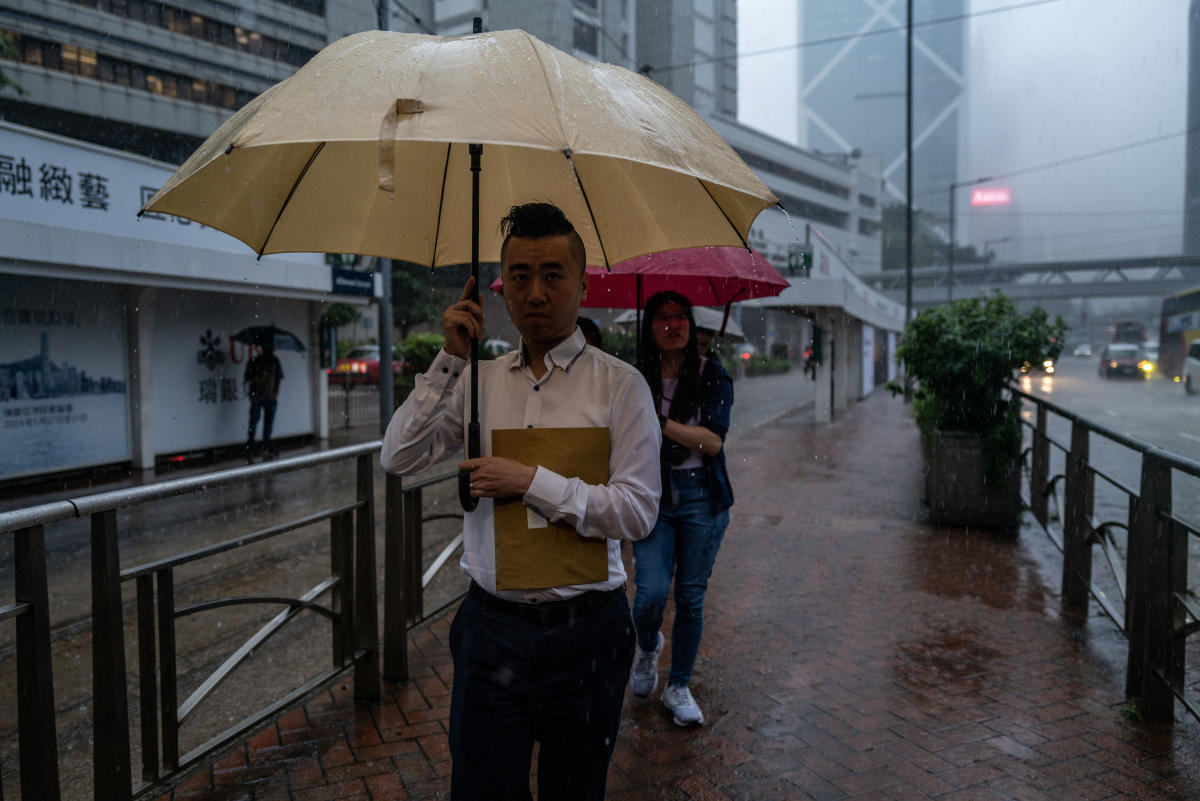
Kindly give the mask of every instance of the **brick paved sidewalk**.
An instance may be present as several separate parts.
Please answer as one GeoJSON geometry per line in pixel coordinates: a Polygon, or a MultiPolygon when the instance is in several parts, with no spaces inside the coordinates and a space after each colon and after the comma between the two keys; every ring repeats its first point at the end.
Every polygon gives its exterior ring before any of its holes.
{"type": "MultiPolygon", "coordinates": [[[[744,799],[748,801],[862,799],[1021,799],[1200,799],[1200,736],[1191,721],[1156,727],[1124,719],[1120,645],[1101,619],[1074,627],[1061,617],[1054,585],[1042,577],[1054,570],[1038,533],[1026,529],[1017,540],[933,527],[921,521],[918,438],[904,405],[882,394],[854,407],[843,421],[817,428],[796,412],[740,436],[727,451],[738,499],[708,594],[705,637],[692,686],[709,722],[702,730],[678,730],[657,701],[628,697],[608,787],[612,801],[744,799]]],[[[448,797],[449,762],[445,732],[451,676],[444,617],[415,633],[411,647],[414,682],[384,686],[384,704],[369,709],[352,704],[348,682],[341,682],[237,746],[185,781],[163,799],[322,799],[423,799],[448,797]]]]}

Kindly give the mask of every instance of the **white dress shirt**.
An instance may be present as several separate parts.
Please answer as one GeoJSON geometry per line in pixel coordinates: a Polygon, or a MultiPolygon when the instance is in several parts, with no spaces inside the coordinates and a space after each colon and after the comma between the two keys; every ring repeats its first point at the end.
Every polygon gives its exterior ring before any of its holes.
{"type": "MultiPolygon", "coordinates": [[[[588,345],[579,329],[545,356],[546,373],[537,381],[523,358],[524,349],[479,364],[481,378],[479,412],[482,456],[490,456],[492,429],[564,427],[609,427],[609,484],[594,486],[540,467],[522,501],[552,521],[568,523],[582,536],[608,539],[608,576],[607,581],[539,590],[497,592],[492,498],[480,498],[475,511],[465,514],[462,570],[489,592],[510,600],[562,600],[588,590],[609,590],[623,585],[626,576],[620,553],[620,540],[638,541],[648,535],[656,520],[661,490],[659,459],[661,432],[647,383],[631,365],[588,345]]],[[[418,471],[462,449],[469,417],[469,363],[442,350],[426,373],[417,375],[415,388],[390,421],[382,444],[381,463],[385,470],[399,475],[418,471]]]]}

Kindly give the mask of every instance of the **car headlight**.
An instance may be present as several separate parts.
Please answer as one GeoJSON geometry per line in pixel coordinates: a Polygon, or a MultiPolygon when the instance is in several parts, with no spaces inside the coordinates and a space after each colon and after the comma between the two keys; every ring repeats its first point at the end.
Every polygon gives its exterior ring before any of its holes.
{"type": "Polygon", "coordinates": [[[1153,369],[1153,363],[1143,360],[1139,362],[1139,366],[1143,371],[1147,372],[1151,372],[1153,369]]]}
{"type": "Polygon", "coordinates": [[[1118,367],[1118,363],[1115,361],[1110,361],[1109,366],[1114,369],[1118,367]]]}

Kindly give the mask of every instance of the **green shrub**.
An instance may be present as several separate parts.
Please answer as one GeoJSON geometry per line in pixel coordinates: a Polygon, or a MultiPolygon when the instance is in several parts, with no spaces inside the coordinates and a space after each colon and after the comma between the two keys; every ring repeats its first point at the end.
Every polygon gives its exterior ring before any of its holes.
{"type": "Polygon", "coordinates": [[[408,376],[426,372],[439,351],[443,348],[445,342],[443,334],[437,333],[419,333],[408,336],[403,345],[403,356],[405,363],[404,371],[408,376]]]}
{"type": "Polygon", "coordinates": [[[918,426],[926,433],[936,430],[982,434],[990,479],[999,475],[1005,460],[1020,451],[1019,404],[1003,393],[1023,363],[1039,364],[1056,342],[1062,342],[1067,326],[1060,316],[1051,322],[1043,309],[1036,307],[1027,314],[1019,314],[1014,303],[1000,293],[986,298],[970,298],[924,311],[911,321],[897,349],[897,359],[904,362],[908,375],[918,382],[912,405],[918,426]]]}

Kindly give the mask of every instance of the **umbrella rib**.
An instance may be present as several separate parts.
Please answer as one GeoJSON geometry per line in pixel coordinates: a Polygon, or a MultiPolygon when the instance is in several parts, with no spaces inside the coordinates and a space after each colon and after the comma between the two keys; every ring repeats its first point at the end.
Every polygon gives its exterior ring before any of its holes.
{"type": "Polygon", "coordinates": [[[440,227],[442,219],[442,212],[445,206],[445,194],[447,183],[448,168],[451,153],[452,143],[447,143],[447,150],[443,168],[443,176],[440,193],[433,245],[433,251],[430,256],[430,265],[431,269],[436,268],[436,257],[438,241],[440,236],[440,227]]]}
{"type": "Polygon", "coordinates": [[[587,194],[572,158],[572,152],[569,148],[563,150],[563,153],[569,163],[574,177],[585,202],[597,239],[600,245],[606,270],[611,272],[611,268],[607,254],[599,228],[598,223],[595,217],[587,194]]]}
{"type": "Polygon", "coordinates": [[[268,243],[275,229],[287,208],[299,185],[303,180],[315,159],[322,150],[326,143],[322,141],[316,147],[297,177],[279,210],[273,223],[258,252],[258,258],[262,258],[268,243]]]}
{"type": "Polygon", "coordinates": [[[708,195],[738,237],[743,246],[749,251],[750,247],[746,239],[741,234],[721,205],[716,200],[703,180],[699,178],[696,178],[697,181],[708,195]]]}

